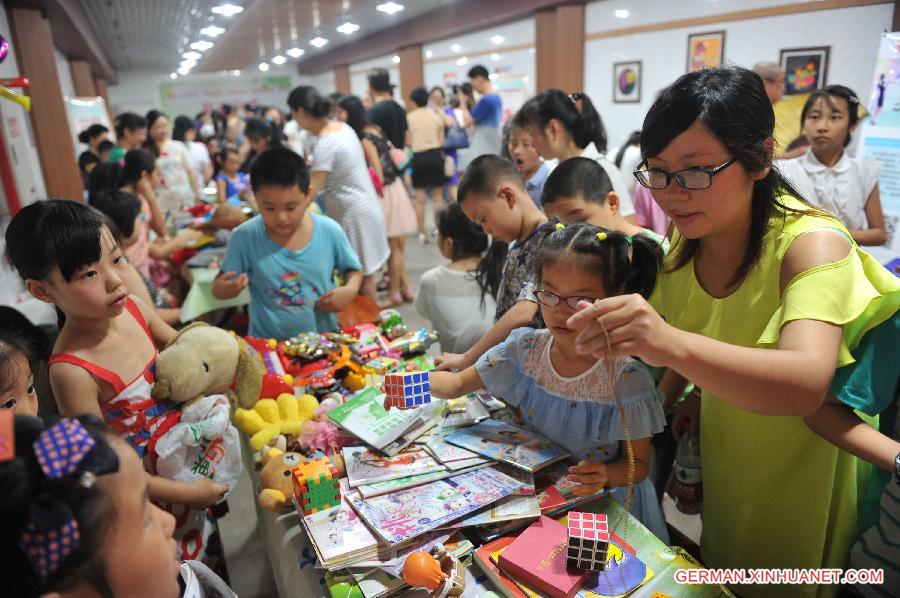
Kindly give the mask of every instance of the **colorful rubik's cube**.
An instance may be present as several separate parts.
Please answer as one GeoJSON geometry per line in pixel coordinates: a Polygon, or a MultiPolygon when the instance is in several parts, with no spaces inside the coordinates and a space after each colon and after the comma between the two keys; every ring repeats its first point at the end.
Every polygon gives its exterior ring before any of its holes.
{"type": "Polygon", "coordinates": [[[339,474],[328,458],[324,457],[306,459],[291,470],[295,498],[298,506],[305,516],[329,508],[340,505],[341,495],[339,481],[339,474]]]}
{"type": "Polygon", "coordinates": [[[384,384],[386,393],[386,397],[384,405],[387,409],[394,407],[401,409],[410,409],[431,402],[430,383],[429,374],[425,372],[397,372],[385,376],[384,384]]]}
{"type": "Polygon", "coordinates": [[[397,359],[385,356],[379,356],[366,363],[365,367],[371,368],[374,372],[380,375],[385,375],[396,367],[398,363],[397,359]]]}
{"type": "Polygon", "coordinates": [[[609,542],[610,538],[606,514],[575,512],[569,512],[568,517],[568,541],[567,566],[572,569],[582,570],[601,571],[605,569],[609,542]]]}

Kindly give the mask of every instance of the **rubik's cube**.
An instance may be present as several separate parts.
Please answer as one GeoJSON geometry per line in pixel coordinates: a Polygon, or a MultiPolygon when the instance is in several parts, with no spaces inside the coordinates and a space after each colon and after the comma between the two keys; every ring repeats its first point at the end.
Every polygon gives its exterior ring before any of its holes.
{"type": "Polygon", "coordinates": [[[401,409],[410,409],[431,402],[430,381],[428,372],[397,372],[385,376],[384,384],[386,393],[385,408],[395,407],[401,409]]]}
{"type": "Polygon", "coordinates": [[[582,570],[601,571],[605,569],[609,542],[610,538],[606,514],[575,512],[569,512],[568,517],[568,537],[567,566],[572,569],[582,570]]]}
{"type": "Polygon", "coordinates": [[[366,363],[365,367],[371,368],[374,372],[380,375],[384,375],[395,368],[399,362],[396,359],[385,356],[379,356],[366,363]]]}
{"type": "Polygon", "coordinates": [[[324,457],[306,459],[291,470],[292,480],[296,502],[305,516],[339,505],[341,501],[341,496],[338,473],[328,458],[324,457]]]}

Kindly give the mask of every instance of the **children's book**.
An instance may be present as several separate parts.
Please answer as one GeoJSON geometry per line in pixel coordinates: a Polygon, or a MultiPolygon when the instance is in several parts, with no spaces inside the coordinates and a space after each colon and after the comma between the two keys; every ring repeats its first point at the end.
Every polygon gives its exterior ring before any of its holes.
{"type": "Polygon", "coordinates": [[[431,427],[427,422],[433,421],[431,409],[427,409],[427,405],[420,409],[401,410],[397,409],[386,410],[383,405],[384,395],[374,388],[370,387],[365,389],[348,401],[329,412],[328,417],[336,424],[375,448],[389,455],[394,455],[411,443],[416,437],[431,427]],[[419,434],[415,434],[412,430],[419,430],[419,434]]]}
{"type": "Polygon", "coordinates": [[[473,452],[449,443],[445,441],[443,435],[432,435],[424,444],[425,447],[434,458],[441,463],[447,464],[449,462],[467,459],[478,458],[478,454],[473,452]]]}
{"type": "Polygon", "coordinates": [[[417,447],[410,447],[393,456],[386,456],[366,447],[344,447],[342,452],[350,487],[355,487],[365,484],[369,484],[440,471],[446,471],[445,467],[435,461],[424,449],[417,447]]]}
{"type": "Polygon", "coordinates": [[[452,522],[493,503],[517,491],[523,484],[491,467],[487,467],[390,494],[364,499],[353,493],[348,496],[348,501],[370,528],[387,543],[395,545],[452,522]]]}
{"type": "Polygon", "coordinates": [[[479,566],[492,582],[495,588],[504,596],[508,598],[528,598],[525,592],[521,590],[515,582],[499,569],[496,558],[492,558],[492,553],[498,554],[513,542],[515,538],[507,536],[485,544],[475,551],[473,561],[479,566]]]}
{"type": "Polygon", "coordinates": [[[486,460],[479,460],[479,463],[458,471],[444,469],[433,472],[413,476],[409,476],[370,484],[365,484],[361,485],[356,488],[362,498],[369,498],[380,495],[392,493],[400,490],[417,486],[488,466],[493,462],[486,460]]]}
{"type": "Polygon", "coordinates": [[[548,439],[531,431],[492,419],[488,419],[468,428],[463,429],[445,437],[447,442],[490,458],[516,466],[532,473],[555,462],[568,457],[569,453],[548,439]]]}
{"type": "Polygon", "coordinates": [[[456,427],[472,425],[490,417],[490,413],[478,397],[473,393],[463,397],[447,401],[448,411],[443,422],[443,427],[456,427]]]}
{"type": "Polygon", "coordinates": [[[535,519],[541,515],[537,498],[532,495],[517,495],[506,496],[487,508],[463,520],[453,523],[449,527],[457,528],[495,524],[501,522],[514,520],[535,519]]]}
{"type": "Polygon", "coordinates": [[[447,462],[444,465],[448,470],[456,472],[470,469],[480,465],[488,465],[497,462],[480,456],[467,459],[447,462]]]}
{"type": "Polygon", "coordinates": [[[525,581],[529,585],[556,598],[573,598],[591,572],[577,571],[567,569],[567,553],[568,531],[565,526],[543,515],[514,540],[499,557],[499,566],[507,574],[525,581]]]}
{"type": "Polygon", "coordinates": [[[340,505],[303,517],[302,522],[322,566],[329,570],[340,569],[355,561],[370,558],[378,553],[378,540],[343,500],[340,505]]]}

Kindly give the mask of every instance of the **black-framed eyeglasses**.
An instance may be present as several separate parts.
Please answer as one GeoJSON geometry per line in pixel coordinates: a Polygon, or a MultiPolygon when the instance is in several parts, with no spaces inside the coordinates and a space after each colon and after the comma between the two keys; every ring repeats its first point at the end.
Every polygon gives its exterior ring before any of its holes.
{"type": "Polygon", "coordinates": [[[574,310],[578,310],[578,302],[585,301],[593,304],[595,299],[590,297],[578,296],[562,297],[557,294],[550,291],[541,289],[534,292],[536,299],[543,305],[550,307],[558,306],[561,301],[565,302],[567,306],[574,310]]]}
{"type": "Polygon", "coordinates": [[[666,189],[674,178],[682,188],[690,190],[701,190],[710,188],[713,177],[737,161],[737,158],[733,158],[720,165],[712,168],[693,168],[670,173],[660,169],[636,169],[633,174],[639,183],[643,186],[650,189],[666,189]]]}

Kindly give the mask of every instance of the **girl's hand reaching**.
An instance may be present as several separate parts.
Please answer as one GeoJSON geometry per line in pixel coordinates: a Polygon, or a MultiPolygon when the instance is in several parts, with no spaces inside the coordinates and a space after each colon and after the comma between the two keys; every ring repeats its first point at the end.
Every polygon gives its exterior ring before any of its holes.
{"type": "Polygon", "coordinates": [[[609,342],[613,355],[623,355],[638,356],[649,365],[657,366],[666,365],[677,330],[668,324],[640,294],[614,296],[591,303],[584,301],[579,303],[580,310],[568,319],[567,325],[572,329],[581,331],[576,340],[576,350],[582,354],[590,354],[599,359],[607,356],[607,343],[604,327],[609,336],[609,342]]]}
{"type": "Polygon", "coordinates": [[[573,488],[573,493],[578,496],[583,497],[589,496],[595,494],[607,486],[608,476],[607,465],[601,462],[581,461],[575,466],[568,468],[568,479],[576,484],[573,488]]]}
{"type": "Polygon", "coordinates": [[[218,484],[205,477],[189,483],[189,487],[185,503],[194,508],[202,510],[210,507],[220,502],[228,491],[230,486],[223,484],[218,484]]]}

